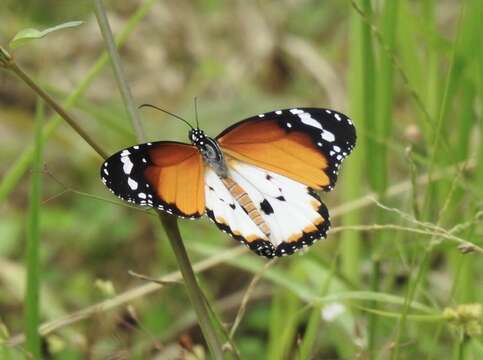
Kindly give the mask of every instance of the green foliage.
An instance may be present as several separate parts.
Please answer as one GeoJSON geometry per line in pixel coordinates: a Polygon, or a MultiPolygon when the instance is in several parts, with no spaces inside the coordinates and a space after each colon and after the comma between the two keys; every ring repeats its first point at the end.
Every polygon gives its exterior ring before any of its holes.
{"type": "Polygon", "coordinates": [[[42,183],[41,169],[43,160],[43,153],[41,137],[44,118],[44,106],[39,98],[37,106],[37,111],[35,123],[34,157],[32,167],[31,187],[29,203],[29,208],[27,224],[26,268],[27,268],[26,288],[25,297],[25,311],[26,346],[29,353],[34,358],[40,358],[41,351],[40,338],[38,332],[38,328],[40,324],[39,307],[40,309],[40,273],[41,269],[39,261],[40,239],[40,226],[42,183]]]}
{"type": "Polygon", "coordinates": [[[66,29],[80,26],[84,22],[80,21],[71,21],[59,25],[42,30],[33,29],[33,28],[24,29],[18,32],[9,43],[9,47],[12,49],[15,49],[24,45],[34,40],[42,38],[53,32],[55,32],[66,29]]]}
{"type": "MultiPolygon", "coordinates": [[[[264,260],[246,252],[205,220],[178,222],[191,260],[197,266],[197,277],[210,303],[209,320],[223,340],[237,316],[244,293],[255,275],[264,272],[250,297],[233,340],[242,359],[384,358],[483,359],[481,308],[483,299],[481,254],[469,245],[461,247],[440,234],[454,236],[482,247],[483,127],[480,120],[483,97],[483,49],[480,32],[483,4],[480,0],[454,1],[405,1],[293,2],[237,2],[234,6],[222,1],[166,2],[147,0],[140,5],[105,2],[127,78],[136,103],[150,102],[193,120],[192,96],[198,96],[201,126],[212,136],[239,119],[263,111],[297,105],[333,107],[328,100],[340,93],[340,109],[353,119],[358,129],[358,145],[343,167],[335,191],[321,196],[332,214],[333,232],[302,255],[282,258],[264,271],[264,260]],[[294,37],[306,45],[295,52],[286,47],[294,37]],[[376,205],[366,197],[373,196],[395,212],[376,205]],[[425,230],[426,234],[398,230],[409,227],[425,230]],[[377,228],[373,224],[393,224],[393,228],[377,228]],[[324,67],[313,72],[313,62],[324,67]]],[[[42,130],[43,165],[41,171],[32,171],[41,154],[32,139],[34,97],[17,78],[7,76],[0,85],[2,144],[0,172],[0,359],[23,359],[39,342],[19,342],[18,334],[26,333],[31,340],[38,322],[49,325],[41,327],[44,350],[55,359],[176,357],[185,348],[208,353],[184,286],[179,281],[177,262],[156,216],[120,203],[104,189],[98,178],[99,157],[57,116],[50,114],[42,130]],[[161,290],[153,291],[159,286],[128,275],[128,270],[167,280],[161,290]],[[24,323],[21,308],[38,309],[24,323]],[[42,184],[42,196],[31,191],[42,184]],[[35,241],[24,242],[26,232],[35,241]],[[42,215],[37,227],[34,215],[42,215]]],[[[15,54],[14,60],[78,118],[89,135],[110,153],[136,141],[110,71],[104,71],[109,57],[101,51],[102,36],[84,25],[75,32],[63,31],[15,54]]],[[[48,8],[27,0],[6,8],[0,23],[0,35],[25,27],[44,28],[72,16],[83,19],[92,9],[80,4],[70,10],[50,0],[48,8]]],[[[186,140],[186,128],[159,112],[141,112],[148,140],[186,140]]],[[[17,39],[15,45],[42,32],[31,32],[17,39]]],[[[1,52],[2,65],[12,59],[1,52]]]]}

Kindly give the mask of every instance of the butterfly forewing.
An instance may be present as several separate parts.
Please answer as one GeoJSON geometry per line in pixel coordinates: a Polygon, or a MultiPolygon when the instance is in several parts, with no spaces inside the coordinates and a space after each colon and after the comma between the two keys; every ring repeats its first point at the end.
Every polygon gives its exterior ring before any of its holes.
{"type": "Polygon", "coordinates": [[[181,217],[195,218],[201,216],[204,212],[204,194],[203,163],[200,154],[195,146],[174,142],[154,142],[134,146],[120,151],[105,161],[101,168],[101,177],[104,184],[117,196],[126,201],[140,205],[153,207],[181,217]]]}
{"type": "Polygon", "coordinates": [[[229,154],[241,160],[284,175],[315,189],[331,190],[335,184],[341,162],[348,156],[354,147],[356,139],[355,130],[351,120],[343,114],[329,109],[305,108],[295,108],[270,112],[246,119],[230,127],[221,133],[217,138],[223,150],[229,154]]]}

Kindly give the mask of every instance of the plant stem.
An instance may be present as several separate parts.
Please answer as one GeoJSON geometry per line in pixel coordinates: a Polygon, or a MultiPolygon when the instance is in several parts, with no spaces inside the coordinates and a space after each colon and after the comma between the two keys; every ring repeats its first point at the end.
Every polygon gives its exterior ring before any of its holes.
{"type": "MultiPolygon", "coordinates": [[[[201,329],[211,353],[215,359],[224,359],[222,347],[223,342],[220,338],[211,319],[209,309],[210,305],[205,302],[205,298],[197,282],[180,234],[176,218],[158,211],[158,215],[165,229],[185,283],[189,298],[196,312],[201,329]]],[[[94,0],[96,17],[108,51],[113,67],[114,74],[116,79],[138,141],[142,142],[145,141],[142,127],[122,66],[102,0],[94,0]]]]}
{"type": "Polygon", "coordinates": [[[145,136],[132,96],[130,89],[125,79],[126,78],[123,70],[121,62],[106,14],[105,8],[101,0],[94,0],[96,17],[113,67],[114,73],[119,89],[133,126],[136,136],[139,141],[145,141],[145,136]]]}
{"type": "Polygon", "coordinates": [[[45,102],[55,110],[77,133],[102,157],[106,159],[107,155],[93,139],[83,130],[75,119],[60,105],[46,92],[42,89],[17,65],[15,61],[8,62],[7,69],[12,71],[18,76],[36,93],[45,100],[45,102]]]}
{"type": "Polygon", "coordinates": [[[211,353],[214,359],[224,359],[222,348],[222,344],[219,340],[215,330],[211,323],[209,315],[205,306],[203,296],[197,282],[177,225],[177,221],[175,217],[159,212],[158,214],[168,236],[172,248],[175,254],[188,294],[198,318],[200,326],[211,353]]]}
{"type": "Polygon", "coordinates": [[[40,338],[38,330],[39,324],[39,290],[40,286],[39,245],[39,233],[40,209],[42,178],[40,171],[42,160],[42,141],[43,103],[38,98],[36,117],[35,121],[34,160],[32,164],[31,189],[29,203],[26,252],[27,275],[26,279],[25,308],[26,348],[34,359],[40,359],[41,352],[40,347],[40,338]]]}

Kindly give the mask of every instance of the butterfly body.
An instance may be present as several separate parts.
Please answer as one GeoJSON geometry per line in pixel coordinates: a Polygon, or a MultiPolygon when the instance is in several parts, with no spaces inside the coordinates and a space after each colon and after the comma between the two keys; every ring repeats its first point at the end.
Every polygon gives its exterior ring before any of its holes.
{"type": "Polygon", "coordinates": [[[109,158],[101,168],[101,177],[105,185],[115,194],[126,201],[144,206],[150,206],[180,217],[197,218],[205,214],[223,231],[247,245],[257,254],[267,257],[288,255],[311,244],[325,235],[330,225],[328,210],[314,190],[330,191],[335,184],[340,164],[355,146],[355,129],[350,119],[340,113],[327,109],[305,108],[296,108],[265,113],[246,119],[228,128],[215,138],[207,137],[202,130],[193,128],[189,133],[190,144],[164,141],[137,145],[120,151],[109,158]]]}
{"type": "Polygon", "coordinates": [[[189,137],[191,140],[193,145],[197,147],[202,156],[205,163],[214,169],[218,176],[225,178],[227,177],[228,171],[227,167],[225,163],[225,158],[223,153],[217,141],[216,140],[206,136],[202,130],[198,129],[194,129],[189,131],[189,137]]]}

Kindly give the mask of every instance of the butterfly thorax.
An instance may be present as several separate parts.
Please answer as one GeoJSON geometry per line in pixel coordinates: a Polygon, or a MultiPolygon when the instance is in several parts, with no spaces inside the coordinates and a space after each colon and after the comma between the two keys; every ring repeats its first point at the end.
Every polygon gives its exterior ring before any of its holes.
{"type": "Polygon", "coordinates": [[[200,129],[192,129],[189,134],[190,139],[200,152],[204,160],[215,172],[221,179],[227,189],[234,198],[240,205],[256,225],[260,228],[267,238],[270,236],[270,230],[257,209],[252,200],[241,186],[228,176],[228,169],[226,165],[224,155],[217,141],[207,136],[200,129]]]}
{"type": "Polygon", "coordinates": [[[228,175],[228,171],[223,153],[217,141],[216,140],[206,136],[202,130],[198,129],[194,129],[189,132],[189,136],[192,144],[196,146],[200,152],[202,156],[204,161],[211,167],[220,178],[226,178],[228,175]]]}

